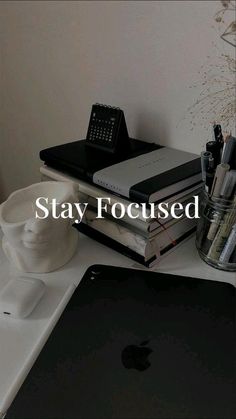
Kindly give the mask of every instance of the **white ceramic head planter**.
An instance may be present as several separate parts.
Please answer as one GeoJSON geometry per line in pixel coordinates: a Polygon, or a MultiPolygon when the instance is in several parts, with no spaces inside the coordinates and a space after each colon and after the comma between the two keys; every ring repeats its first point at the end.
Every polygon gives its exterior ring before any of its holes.
{"type": "MultiPolygon", "coordinates": [[[[48,218],[42,219],[38,219],[35,215],[37,207],[35,203],[37,198],[42,197],[48,198],[49,203],[54,198],[61,204],[67,202],[71,203],[76,202],[75,192],[72,184],[68,182],[59,182],[52,181],[34,184],[26,188],[15,191],[8,198],[0,207],[0,224],[4,234],[2,245],[7,258],[20,270],[24,272],[28,272],[43,273],[52,271],[62,266],[70,260],[76,250],[78,237],[78,232],[72,227],[70,218],[62,219],[64,218],[54,219],[50,210],[48,218]]],[[[49,211],[51,206],[48,206],[49,211]]]]}

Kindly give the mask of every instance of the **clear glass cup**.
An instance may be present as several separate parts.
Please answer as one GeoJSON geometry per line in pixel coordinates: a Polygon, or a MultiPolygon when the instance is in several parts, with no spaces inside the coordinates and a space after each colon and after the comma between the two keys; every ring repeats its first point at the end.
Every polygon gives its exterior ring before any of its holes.
{"type": "Polygon", "coordinates": [[[228,201],[220,198],[210,198],[206,192],[203,192],[200,197],[200,202],[199,213],[200,219],[198,220],[196,236],[196,244],[200,257],[207,263],[213,267],[227,271],[236,271],[236,199],[228,201]]]}

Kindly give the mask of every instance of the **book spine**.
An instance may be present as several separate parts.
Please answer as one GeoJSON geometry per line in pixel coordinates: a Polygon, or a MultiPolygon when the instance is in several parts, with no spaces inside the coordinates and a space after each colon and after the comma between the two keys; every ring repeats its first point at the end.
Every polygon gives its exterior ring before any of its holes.
{"type": "Polygon", "coordinates": [[[95,240],[124,255],[125,256],[130,258],[136,262],[137,262],[147,267],[153,266],[157,261],[156,256],[154,256],[148,260],[144,260],[146,259],[141,255],[137,253],[130,248],[116,241],[110,237],[102,233],[83,223],[78,224],[74,227],[80,232],[95,240]]]}
{"type": "Polygon", "coordinates": [[[137,253],[144,257],[145,257],[145,254],[148,240],[144,237],[138,234],[133,232],[126,228],[114,222],[107,219],[97,219],[96,215],[93,211],[87,210],[83,219],[82,223],[87,225],[104,234],[112,238],[122,244],[125,245],[133,250],[137,253]]]}
{"type": "MultiPolygon", "coordinates": [[[[164,219],[158,220],[158,208],[155,208],[154,213],[155,218],[144,218],[141,210],[136,208],[132,208],[132,213],[136,218],[132,218],[128,216],[127,212],[127,208],[130,203],[123,203],[126,212],[122,220],[116,219],[117,222],[121,221],[129,225],[142,232],[147,234],[152,232],[173,220],[171,213],[164,219]]],[[[90,188],[85,187],[81,187],[78,194],[79,198],[81,202],[87,202],[92,207],[97,208],[97,199],[100,192],[99,190],[96,192],[98,195],[90,196],[90,188]]],[[[183,209],[176,211],[177,216],[184,214],[185,206],[193,201],[193,195],[198,195],[202,190],[202,185],[199,189],[198,185],[197,188],[193,189],[192,193],[186,195],[180,196],[178,202],[183,205],[183,209]]],[[[107,213],[111,215],[111,205],[107,205],[107,213]]],[[[170,205],[176,202],[173,198],[168,202],[163,202],[170,205]]],[[[150,210],[146,209],[147,217],[151,216],[150,210]]],[[[120,212],[118,208],[116,211],[119,217],[120,212]]],[[[119,200],[115,203],[120,202],[119,200]]]]}
{"type": "Polygon", "coordinates": [[[175,249],[177,248],[190,237],[195,233],[195,228],[188,231],[178,238],[175,245],[170,244],[160,252],[160,255],[157,259],[156,255],[147,260],[146,261],[143,257],[126,246],[119,243],[104,234],[99,232],[95,230],[91,227],[85,224],[81,223],[75,226],[78,231],[97,241],[102,244],[107,246],[127,257],[144,266],[148,268],[154,267],[162,258],[166,256],[175,249]]]}
{"type": "Polygon", "coordinates": [[[124,227],[113,221],[108,220],[107,218],[101,219],[96,219],[96,213],[88,209],[82,222],[82,223],[86,224],[98,231],[112,238],[122,244],[125,245],[144,257],[147,258],[159,253],[163,248],[174,242],[182,235],[196,225],[196,220],[185,218],[181,220],[173,220],[175,221],[171,227],[166,231],[161,231],[150,239],[143,236],[132,231],[128,228],[124,227]]]}
{"type": "MultiPolygon", "coordinates": [[[[107,212],[102,212],[102,214],[106,223],[106,219],[111,222],[113,222],[118,225],[122,226],[132,232],[132,233],[140,235],[149,240],[151,239],[161,232],[171,228],[175,223],[179,222],[179,220],[168,216],[168,220],[155,221],[149,224],[141,221],[137,219],[133,220],[128,217],[124,217],[120,219],[114,219],[108,205],[107,212]]],[[[89,211],[89,219],[96,223],[97,217],[97,212],[96,201],[94,202],[87,198],[86,201],[89,205],[87,207],[86,212],[89,211]]],[[[185,216],[182,218],[186,218],[185,216]]]]}
{"type": "MultiPolygon", "coordinates": [[[[127,225],[131,228],[135,229],[144,234],[148,234],[149,227],[149,223],[140,218],[140,214],[137,210],[134,215],[139,217],[135,218],[132,218],[128,216],[127,212],[126,211],[125,215],[121,218],[114,219],[113,215],[112,214],[112,206],[108,204],[107,207],[106,211],[102,211],[102,216],[110,218],[114,221],[121,224],[127,225]]],[[[79,201],[88,203],[88,208],[92,210],[97,213],[98,210],[97,205],[97,199],[88,195],[85,193],[79,191],[78,193],[79,201]]],[[[118,217],[122,214],[121,213],[117,207],[116,212],[116,213],[118,217]]],[[[127,210],[127,207],[124,209],[127,210]]],[[[131,212],[134,213],[134,211],[131,212]]]]}
{"type": "MultiPolygon", "coordinates": [[[[58,162],[58,159],[52,157],[48,158],[47,155],[46,150],[42,150],[39,154],[41,160],[43,161],[47,161],[47,164],[54,169],[57,170],[65,172],[69,171],[68,170],[67,164],[62,162],[58,162]]],[[[87,175],[83,169],[77,166],[73,168],[71,166],[70,169],[70,174],[71,172],[72,176],[79,177],[79,179],[84,179],[85,181],[92,182],[92,179],[87,175]]]]}

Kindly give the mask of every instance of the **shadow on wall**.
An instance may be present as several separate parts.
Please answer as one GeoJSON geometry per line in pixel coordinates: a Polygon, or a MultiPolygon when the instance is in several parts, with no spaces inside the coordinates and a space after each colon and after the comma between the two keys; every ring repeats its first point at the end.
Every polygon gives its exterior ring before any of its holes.
{"type": "Polygon", "coordinates": [[[168,120],[165,115],[158,114],[160,113],[148,111],[144,109],[137,112],[138,115],[136,125],[136,133],[135,137],[142,140],[149,142],[154,142],[165,146],[169,146],[169,137],[168,120]]]}

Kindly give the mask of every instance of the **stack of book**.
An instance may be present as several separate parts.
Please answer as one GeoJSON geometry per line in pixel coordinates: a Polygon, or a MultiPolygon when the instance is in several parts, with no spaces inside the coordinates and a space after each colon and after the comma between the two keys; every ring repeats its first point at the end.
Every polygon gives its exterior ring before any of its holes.
{"type": "Polygon", "coordinates": [[[195,231],[197,219],[185,217],[185,207],[193,201],[193,197],[200,194],[202,187],[200,168],[200,158],[192,154],[164,147],[147,153],[97,170],[92,176],[77,176],[76,171],[67,170],[69,166],[56,164],[52,158],[46,159],[44,154],[40,156],[46,163],[41,168],[42,180],[72,181],[76,187],[78,194],[78,202],[88,203],[85,214],[81,222],[76,226],[79,231],[135,260],[148,267],[155,265],[162,257],[181,243],[195,231]],[[169,209],[176,202],[181,204],[179,210],[175,211],[179,218],[175,218],[170,214],[164,219],[158,217],[158,206],[160,202],[168,205],[169,209]],[[101,213],[104,218],[98,218],[98,198],[103,198],[107,209],[101,213]],[[125,208],[125,212],[120,219],[119,204],[116,209],[116,219],[112,214],[112,205],[119,203],[125,208]],[[132,206],[132,215],[138,218],[130,218],[127,212],[128,207],[131,202],[140,203],[137,207],[132,206]],[[154,207],[155,218],[147,218],[150,214],[150,202],[154,207]],[[144,215],[142,204],[145,204],[146,211],[144,215]]]}

